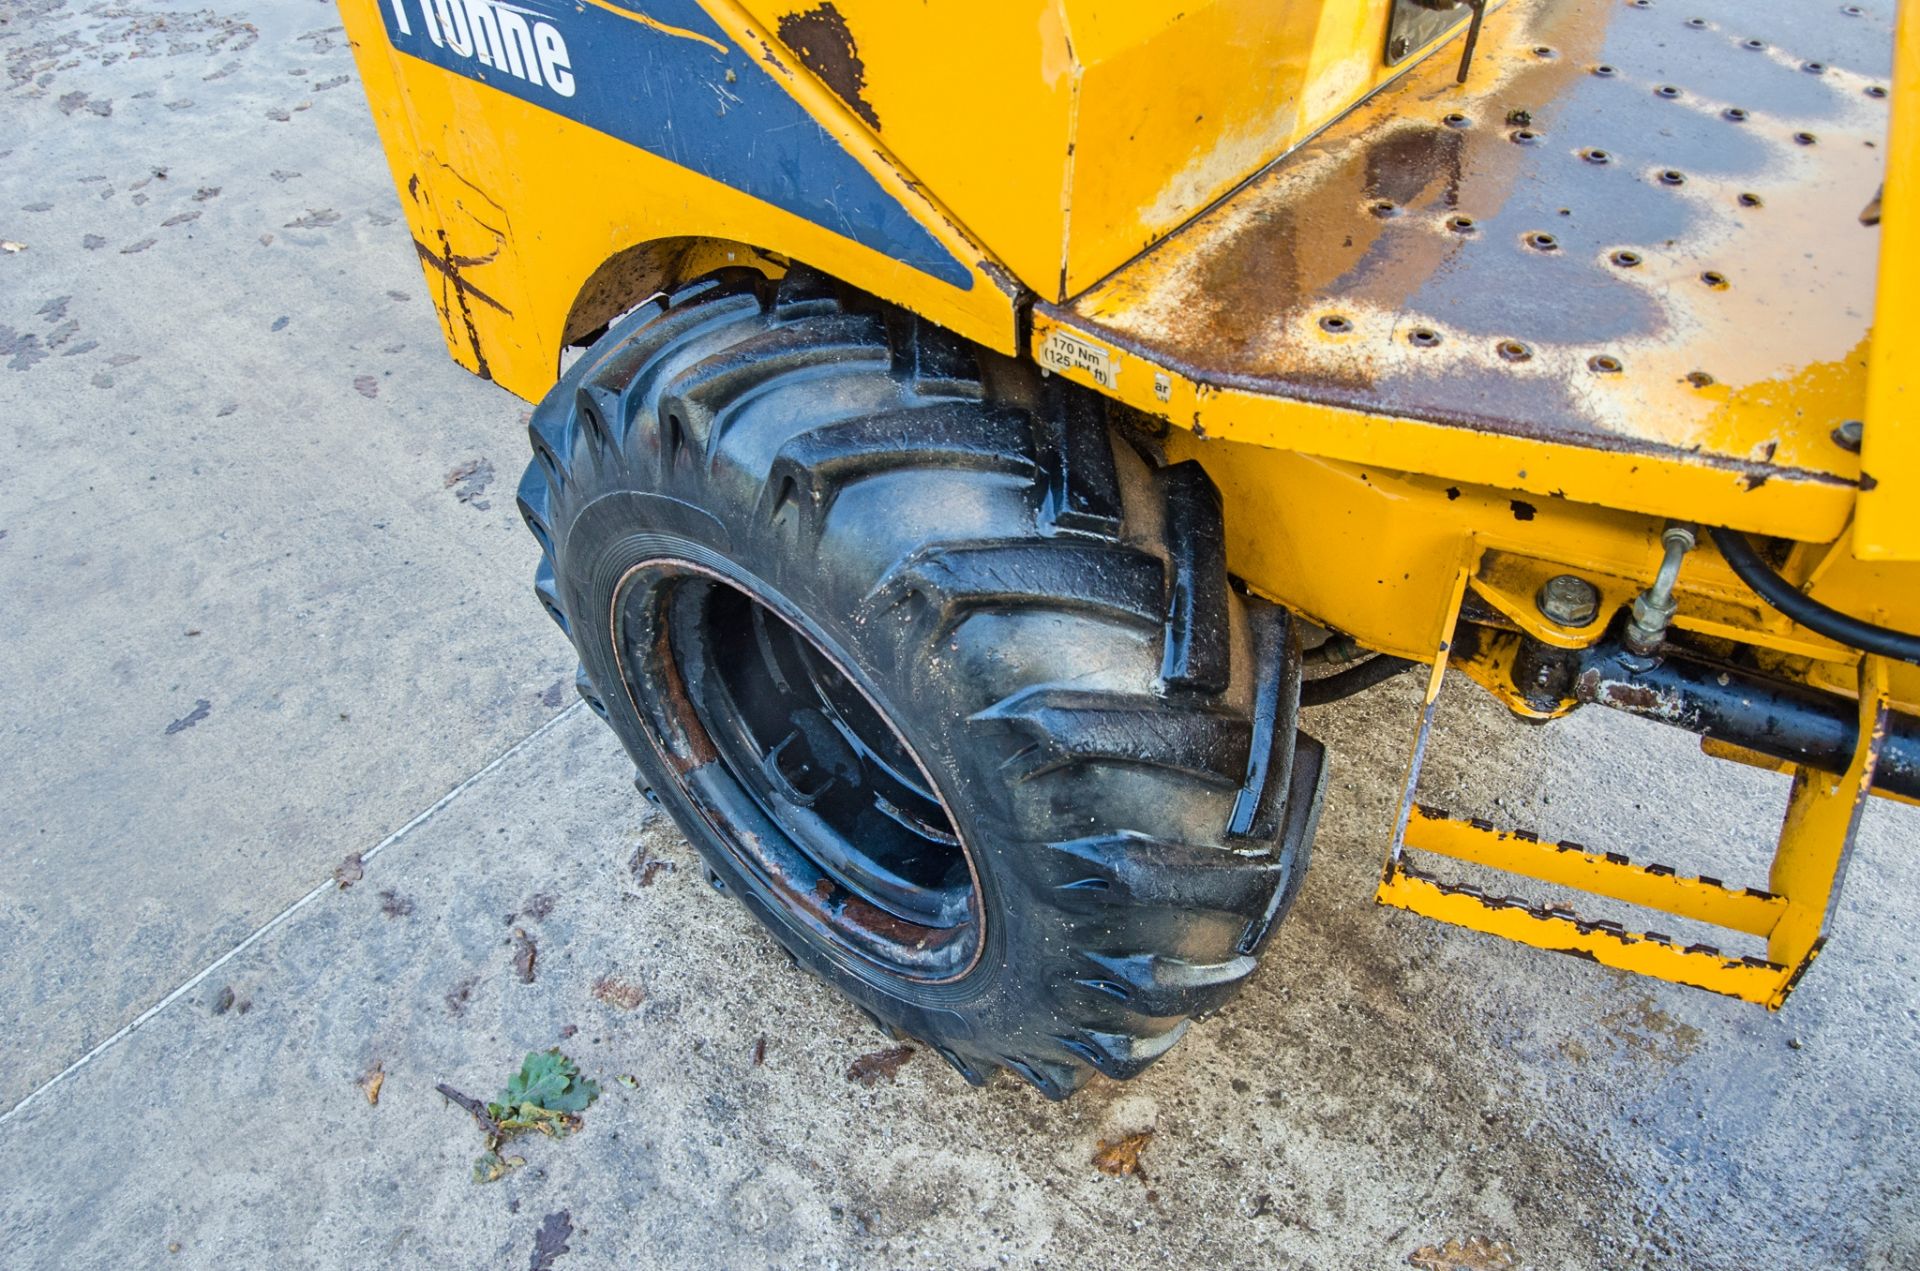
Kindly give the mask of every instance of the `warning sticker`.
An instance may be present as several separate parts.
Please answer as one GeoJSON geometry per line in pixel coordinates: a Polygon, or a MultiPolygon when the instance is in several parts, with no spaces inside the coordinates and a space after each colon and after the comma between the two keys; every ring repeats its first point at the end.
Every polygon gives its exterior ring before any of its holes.
{"type": "Polygon", "coordinates": [[[1042,366],[1050,370],[1065,372],[1077,371],[1089,377],[1100,387],[1110,389],[1114,387],[1117,371],[1112,354],[1105,348],[1055,327],[1048,331],[1040,346],[1038,358],[1042,366]]]}

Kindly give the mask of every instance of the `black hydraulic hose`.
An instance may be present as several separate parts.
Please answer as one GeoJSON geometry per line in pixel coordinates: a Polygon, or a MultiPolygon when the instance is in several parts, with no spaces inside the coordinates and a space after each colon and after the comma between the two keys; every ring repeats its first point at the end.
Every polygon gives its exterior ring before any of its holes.
{"type": "Polygon", "coordinates": [[[1761,599],[1800,625],[1847,646],[1920,666],[1920,636],[1897,631],[1866,622],[1831,608],[1803,593],[1770,567],[1742,533],[1722,528],[1712,528],[1709,533],[1730,567],[1761,599]]]}
{"type": "Polygon", "coordinates": [[[1384,654],[1378,654],[1358,664],[1326,676],[1301,681],[1300,704],[1304,706],[1322,705],[1353,695],[1422,664],[1384,654]]]}

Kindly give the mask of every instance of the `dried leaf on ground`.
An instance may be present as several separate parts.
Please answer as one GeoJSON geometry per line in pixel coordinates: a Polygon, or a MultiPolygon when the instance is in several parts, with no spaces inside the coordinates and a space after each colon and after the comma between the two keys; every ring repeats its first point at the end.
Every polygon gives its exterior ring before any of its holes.
{"type": "Polygon", "coordinates": [[[598,978],[591,991],[598,1000],[622,1010],[631,1011],[639,1007],[646,999],[645,989],[639,984],[612,974],[598,978]]]}
{"type": "Polygon", "coordinates": [[[530,984],[535,981],[535,965],[537,957],[537,947],[531,937],[522,928],[515,928],[512,934],[514,970],[522,982],[530,984]]]}
{"type": "Polygon", "coordinates": [[[333,877],[340,889],[346,889],[364,877],[364,871],[361,853],[356,852],[347,856],[333,872],[333,877]]]}
{"type": "Polygon", "coordinates": [[[370,1106],[377,1106],[385,1077],[382,1065],[377,1062],[361,1077],[360,1084],[370,1106]]]}
{"type": "Polygon", "coordinates": [[[1140,1163],[1140,1156],[1155,1134],[1153,1130],[1145,1130],[1111,1141],[1101,1140],[1091,1161],[1095,1168],[1111,1176],[1138,1176],[1144,1181],[1145,1175],[1140,1163]]]}
{"type": "Polygon", "coordinates": [[[519,1156],[503,1157],[498,1152],[488,1151],[475,1160],[472,1172],[473,1181],[482,1184],[494,1182],[503,1177],[513,1169],[525,1165],[525,1159],[519,1156]]]}
{"type": "Polygon", "coordinates": [[[1518,1266],[1518,1260],[1509,1242],[1484,1236],[1473,1236],[1465,1240],[1451,1239],[1438,1246],[1425,1246],[1408,1255],[1407,1264],[1421,1271],[1501,1271],[1518,1266]]]}
{"type": "Polygon", "coordinates": [[[870,1088],[876,1085],[881,1079],[893,1080],[902,1066],[912,1057],[916,1050],[910,1046],[898,1046],[866,1054],[859,1057],[851,1064],[846,1074],[847,1079],[870,1088]]]}
{"type": "Polygon", "coordinates": [[[483,501],[476,502],[495,478],[495,470],[490,460],[483,457],[461,463],[449,471],[444,479],[444,486],[453,491],[458,502],[473,504],[483,510],[489,505],[483,501]]]}
{"type": "Polygon", "coordinates": [[[573,1229],[569,1212],[563,1210],[546,1215],[537,1231],[529,1263],[529,1271],[552,1271],[556,1260],[562,1254],[569,1252],[569,1242],[573,1229]]]}

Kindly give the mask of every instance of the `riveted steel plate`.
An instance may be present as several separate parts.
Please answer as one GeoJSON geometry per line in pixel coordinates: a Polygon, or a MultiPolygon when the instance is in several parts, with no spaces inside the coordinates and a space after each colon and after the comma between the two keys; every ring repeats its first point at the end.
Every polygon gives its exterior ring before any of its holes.
{"type": "Polygon", "coordinates": [[[1772,477],[1857,484],[1858,458],[1832,438],[1838,424],[1861,416],[1879,234],[1859,217],[1883,182],[1894,0],[1809,5],[1799,0],[1514,0],[1490,14],[1468,84],[1455,86],[1453,59],[1431,58],[1134,263],[1050,316],[1195,383],[1403,418],[1734,470],[1754,489],[1772,477]]]}

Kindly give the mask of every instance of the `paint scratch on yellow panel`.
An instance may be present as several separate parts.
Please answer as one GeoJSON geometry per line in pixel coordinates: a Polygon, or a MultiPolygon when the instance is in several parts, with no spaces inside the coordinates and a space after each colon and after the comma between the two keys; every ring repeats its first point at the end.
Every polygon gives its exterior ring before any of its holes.
{"type": "Polygon", "coordinates": [[[726,45],[706,35],[664,23],[647,15],[623,8],[607,0],[585,0],[589,4],[671,36],[695,41],[708,45],[723,55],[730,51],[726,45]]]}

